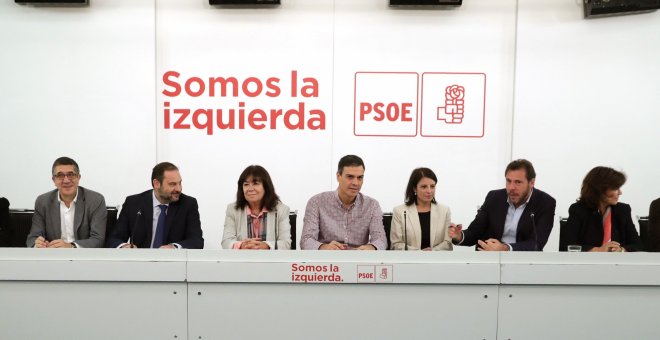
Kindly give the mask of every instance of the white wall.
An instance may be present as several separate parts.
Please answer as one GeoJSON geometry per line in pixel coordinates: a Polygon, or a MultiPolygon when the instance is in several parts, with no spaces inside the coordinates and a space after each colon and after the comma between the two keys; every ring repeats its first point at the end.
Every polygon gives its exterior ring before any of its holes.
{"type": "MultiPolygon", "coordinates": [[[[567,215],[567,207],[578,196],[581,179],[591,167],[603,164],[624,170],[629,176],[622,200],[632,205],[634,215],[645,215],[660,186],[654,172],[660,160],[653,148],[660,140],[652,129],[660,125],[658,116],[660,67],[654,62],[660,50],[658,13],[591,20],[582,19],[580,6],[575,0],[472,0],[455,10],[389,9],[385,0],[287,0],[275,9],[217,9],[202,1],[148,0],[93,0],[88,8],[47,8],[0,2],[0,71],[4,80],[0,84],[0,142],[3,146],[0,194],[9,198],[13,208],[31,208],[37,195],[52,188],[48,172],[55,157],[68,154],[79,162],[83,176],[81,184],[104,194],[109,205],[121,205],[125,196],[148,189],[150,170],[157,161],[170,160],[181,167],[185,192],[199,199],[207,248],[219,248],[225,206],[234,199],[238,175],[246,165],[257,163],[267,167],[284,202],[299,213],[300,229],[306,200],[315,193],[335,188],[334,172],[339,157],[351,152],[362,156],[366,163],[365,193],[378,199],[385,212],[401,202],[410,170],[418,166],[432,167],[439,177],[437,198],[451,207],[455,221],[468,225],[487,191],[503,186],[503,168],[513,158],[526,157],[534,163],[538,174],[537,185],[557,198],[557,215],[567,215]],[[421,75],[425,72],[476,72],[486,74],[486,124],[483,138],[395,137],[354,136],[355,72],[412,72],[421,75]],[[296,108],[299,102],[325,113],[325,130],[250,129],[238,130],[181,130],[164,128],[164,104],[167,100],[172,108],[235,109],[241,100],[250,108],[296,108]],[[184,80],[192,77],[281,78],[282,93],[278,97],[165,96],[164,72],[177,71],[184,80]],[[290,72],[296,70],[301,77],[314,77],[318,82],[318,97],[308,98],[290,96],[290,72]]],[[[558,227],[545,250],[555,250],[558,242],[558,227]]]]}
{"type": "Polygon", "coordinates": [[[2,77],[0,92],[2,103],[0,110],[0,141],[2,158],[0,192],[10,200],[12,208],[32,208],[36,197],[54,187],[49,175],[52,163],[58,156],[67,155],[77,160],[81,169],[81,185],[103,193],[109,205],[119,205],[127,194],[144,188],[149,185],[150,168],[156,163],[155,96],[155,75],[154,6],[151,0],[115,0],[111,1],[96,1],[87,8],[43,8],[17,5],[12,1],[0,2],[0,73],[2,77]]]}
{"type": "Polygon", "coordinates": [[[306,199],[316,192],[328,190],[332,140],[332,31],[333,1],[287,1],[281,7],[265,9],[215,9],[202,1],[158,1],[157,7],[158,89],[158,119],[162,127],[163,103],[169,98],[159,93],[166,88],[161,78],[166,71],[176,70],[185,79],[195,76],[203,78],[216,77],[235,77],[241,82],[250,77],[258,78],[265,83],[268,78],[279,77],[280,96],[271,98],[263,94],[253,98],[240,93],[238,97],[207,96],[193,97],[183,94],[169,100],[172,108],[238,109],[240,101],[245,102],[245,112],[253,108],[294,110],[302,100],[307,110],[317,108],[324,111],[327,117],[326,130],[284,130],[280,119],[277,129],[214,130],[210,136],[205,130],[190,130],[158,129],[158,160],[169,160],[180,166],[184,183],[184,191],[198,198],[207,248],[219,248],[226,205],[235,200],[239,174],[250,164],[260,164],[268,170],[282,201],[293,210],[299,210],[301,226],[306,199]],[[313,77],[319,81],[319,97],[306,99],[290,96],[292,70],[298,72],[298,78],[313,77]]]}
{"type": "MultiPolygon", "coordinates": [[[[537,171],[537,185],[557,197],[556,215],[567,217],[569,206],[578,198],[582,179],[591,168],[598,165],[610,166],[628,174],[628,181],[623,187],[621,201],[632,205],[632,215],[647,216],[650,202],[660,196],[660,182],[657,169],[660,165],[660,154],[657,150],[660,140],[658,129],[660,125],[660,65],[657,57],[660,53],[660,13],[583,20],[579,5],[572,0],[524,0],[519,2],[519,15],[517,51],[513,157],[528,157],[533,160],[537,171]]],[[[549,244],[558,244],[559,228],[554,228],[549,244]]]]}

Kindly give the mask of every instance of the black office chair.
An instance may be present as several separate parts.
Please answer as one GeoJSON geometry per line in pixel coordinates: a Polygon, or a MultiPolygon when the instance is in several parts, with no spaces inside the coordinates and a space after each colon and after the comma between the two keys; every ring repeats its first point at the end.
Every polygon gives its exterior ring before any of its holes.
{"type": "Polygon", "coordinates": [[[383,213],[383,222],[387,243],[387,250],[389,250],[391,246],[390,233],[391,228],[392,216],[393,214],[390,212],[387,212],[383,213]]]}
{"type": "Polygon", "coordinates": [[[638,216],[639,229],[640,233],[640,237],[643,244],[643,250],[647,252],[652,252],[656,251],[654,248],[654,243],[651,237],[649,227],[649,216],[638,216]]]}
{"type": "Polygon", "coordinates": [[[107,207],[107,220],[105,236],[105,240],[109,240],[108,239],[117,222],[118,215],[118,211],[117,207],[107,207]]]}
{"type": "Polygon", "coordinates": [[[28,235],[31,228],[33,213],[34,215],[34,210],[22,209],[11,209],[10,212],[11,227],[13,232],[11,247],[26,247],[26,240],[28,235]]]}
{"type": "Polygon", "coordinates": [[[295,251],[296,247],[296,227],[297,215],[297,211],[290,212],[289,219],[289,220],[291,228],[290,233],[291,231],[291,245],[290,249],[295,251]]]}
{"type": "Polygon", "coordinates": [[[9,211],[10,202],[6,198],[2,197],[0,200],[0,247],[9,247],[11,246],[13,231],[11,227],[9,211]]]}
{"type": "Polygon", "coordinates": [[[565,236],[567,232],[566,227],[567,229],[567,224],[568,218],[563,217],[559,216],[560,231],[559,238],[559,251],[567,251],[567,247],[568,245],[566,239],[565,241],[565,236]]]}
{"type": "MultiPolygon", "coordinates": [[[[20,209],[10,210],[10,216],[13,233],[12,241],[10,247],[26,247],[26,240],[31,228],[34,210],[20,209]]],[[[115,207],[107,207],[106,240],[110,232],[115,226],[117,221],[118,209],[115,207]]]]}

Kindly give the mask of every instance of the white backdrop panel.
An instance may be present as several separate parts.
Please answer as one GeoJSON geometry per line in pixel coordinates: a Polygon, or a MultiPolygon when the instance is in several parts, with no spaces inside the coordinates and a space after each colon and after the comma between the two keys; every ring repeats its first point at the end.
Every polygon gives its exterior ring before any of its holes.
{"type": "MultiPolygon", "coordinates": [[[[377,199],[384,211],[391,211],[393,207],[403,202],[405,189],[410,173],[416,167],[424,166],[432,168],[438,177],[436,196],[439,201],[450,206],[454,221],[466,224],[472,220],[487,191],[504,185],[503,171],[510,158],[510,145],[513,80],[513,66],[516,2],[508,0],[484,0],[466,1],[461,8],[453,10],[392,9],[386,6],[387,1],[375,0],[363,1],[337,0],[335,5],[334,104],[332,165],[347,153],[361,155],[366,163],[365,183],[362,192],[377,199]],[[354,135],[354,81],[356,72],[415,72],[419,74],[419,101],[422,93],[421,82],[423,72],[477,72],[486,74],[486,123],[484,138],[459,138],[423,137],[419,134],[414,137],[367,137],[354,135]]],[[[332,176],[337,169],[333,168],[327,172],[332,176]]]]}
{"type": "MultiPolygon", "coordinates": [[[[556,215],[568,216],[568,206],[578,198],[582,180],[590,169],[599,165],[609,166],[625,172],[629,179],[623,190],[621,201],[631,204],[634,215],[647,216],[650,201],[658,197],[659,184],[657,170],[660,166],[660,157],[656,147],[660,144],[658,108],[660,104],[659,88],[660,68],[657,57],[660,53],[660,13],[656,13],[584,20],[580,3],[573,0],[520,0],[516,68],[516,82],[513,157],[528,157],[535,165],[537,172],[537,185],[557,199],[556,215]]],[[[558,246],[559,230],[557,222],[546,249],[556,251],[558,246]]]]}
{"type": "Polygon", "coordinates": [[[9,198],[13,208],[33,208],[35,198],[40,194],[54,188],[50,175],[51,163],[59,156],[70,156],[79,163],[82,175],[81,185],[104,194],[108,205],[120,205],[127,192],[139,190],[149,183],[149,170],[155,161],[154,74],[154,8],[152,0],[106,0],[93,2],[87,7],[42,7],[22,6],[10,1],[0,2],[0,72],[3,76],[0,88],[3,103],[0,109],[0,145],[3,145],[0,175],[3,179],[1,194],[9,198]]]}
{"type": "MultiPolygon", "coordinates": [[[[169,160],[180,166],[184,183],[184,192],[198,198],[206,248],[219,249],[226,205],[235,201],[238,177],[244,168],[251,164],[260,164],[268,170],[282,201],[293,210],[299,210],[300,229],[306,201],[313,194],[330,188],[326,175],[330,164],[332,105],[332,1],[287,1],[275,8],[216,8],[202,2],[158,1],[157,21],[158,71],[158,161],[169,160]],[[297,110],[304,104],[305,119],[310,118],[310,110],[322,110],[325,116],[324,129],[287,129],[281,116],[275,119],[276,129],[270,129],[273,119],[269,119],[264,129],[257,130],[250,127],[221,130],[216,126],[210,135],[206,129],[164,129],[164,101],[170,101],[171,108],[206,109],[222,109],[226,118],[229,109],[239,109],[242,101],[247,116],[252,109],[262,109],[268,114],[270,109],[297,110]],[[265,84],[260,94],[251,97],[242,90],[235,95],[230,91],[224,96],[218,92],[212,96],[209,91],[197,97],[183,93],[170,98],[161,92],[173,89],[160,78],[169,70],[181,73],[178,81],[183,85],[191,77],[198,77],[207,81],[211,77],[235,77],[241,85],[252,76],[265,84]],[[303,97],[301,90],[292,95],[292,87],[299,90],[305,83],[302,78],[314,78],[318,83],[317,92],[307,92],[311,97],[303,97]],[[271,97],[266,84],[269,78],[278,78],[279,94],[271,97]],[[293,70],[297,72],[297,87],[292,79],[293,70]]],[[[246,86],[249,93],[257,93],[257,84],[253,81],[246,86]]],[[[199,84],[195,84],[193,91],[199,90],[199,84]]]]}

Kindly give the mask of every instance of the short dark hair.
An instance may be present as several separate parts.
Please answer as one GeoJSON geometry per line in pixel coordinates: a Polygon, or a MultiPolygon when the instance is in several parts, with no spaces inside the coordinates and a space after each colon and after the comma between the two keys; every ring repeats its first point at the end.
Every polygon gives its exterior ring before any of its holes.
{"type": "Polygon", "coordinates": [[[625,184],[626,180],[625,174],[611,168],[602,166],[597,166],[589,171],[583,180],[579,201],[580,201],[590,208],[596,208],[606,195],[606,191],[618,189],[625,184]]]}
{"type": "Polygon", "coordinates": [[[526,178],[529,182],[530,180],[535,179],[536,175],[534,168],[531,162],[525,159],[518,159],[510,162],[507,166],[505,171],[505,175],[511,170],[515,170],[524,169],[526,173],[526,178]]]}
{"type": "Polygon", "coordinates": [[[179,170],[178,169],[174,164],[167,162],[161,162],[154,167],[152,171],[151,178],[151,182],[153,186],[153,181],[154,179],[158,180],[158,182],[162,184],[163,183],[164,175],[165,171],[175,170],[179,170]]]}
{"type": "Polygon", "coordinates": [[[236,205],[234,206],[238,209],[245,208],[248,204],[243,191],[243,183],[251,176],[253,180],[257,180],[261,182],[264,188],[264,196],[262,200],[262,207],[265,207],[269,211],[274,211],[277,205],[280,201],[279,196],[276,194],[275,189],[270,176],[266,169],[259,165],[249,165],[240,175],[237,184],[236,205]]]}
{"type": "MultiPolygon", "coordinates": [[[[408,184],[406,189],[406,193],[405,204],[409,206],[416,203],[416,199],[415,190],[418,183],[424,178],[428,178],[432,179],[437,184],[437,178],[435,174],[432,170],[428,168],[421,167],[413,170],[410,176],[408,184]]],[[[431,203],[436,203],[435,197],[433,198],[431,203]]]]}
{"type": "Polygon", "coordinates": [[[56,159],[53,163],[51,172],[54,177],[55,175],[55,170],[56,166],[63,165],[73,165],[75,173],[78,174],[80,173],[79,167],[75,160],[71,159],[73,158],[65,157],[64,156],[56,159]]]}
{"type": "Polygon", "coordinates": [[[359,156],[353,155],[345,155],[339,160],[337,173],[342,174],[344,167],[354,167],[361,166],[364,168],[366,168],[363,161],[359,156]]]}

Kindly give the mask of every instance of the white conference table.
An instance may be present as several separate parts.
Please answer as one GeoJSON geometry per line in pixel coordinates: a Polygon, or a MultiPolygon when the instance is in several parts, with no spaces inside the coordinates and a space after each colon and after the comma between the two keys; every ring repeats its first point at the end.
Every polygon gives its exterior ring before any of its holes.
{"type": "Polygon", "coordinates": [[[0,248],[0,338],[5,339],[250,339],[262,338],[307,339],[365,338],[398,339],[434,338],[445,339],[659,339],[660,328],[655,326],[655,307],[660,305],[660,254],[643,254],[427,252],[343,252],[297,251],[258,252],[222,250],[207,250],[27,249],[0,248]]]}

